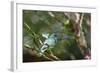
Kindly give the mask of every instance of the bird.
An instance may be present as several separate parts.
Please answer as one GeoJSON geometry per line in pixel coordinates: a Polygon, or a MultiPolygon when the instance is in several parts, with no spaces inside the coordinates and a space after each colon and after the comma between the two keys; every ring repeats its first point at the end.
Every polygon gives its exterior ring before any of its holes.
{"type": "MultiPolygon", "coordinates": [[[[54,48],[54,47],[58,41],[58,40],[62,38],[62,34],[59,32],[55,32],[50,35],[48,34],[43,34],[43,38],[44,36],[46,38],[43,43],[42,47],[40,49],[40,53],[41,55],[47,50],[50,48],[50,49],[53,48],[54,48]]],[[[65,34],[63,38],[66,39],[70,38],[70,36],[66,35],[65,34]]]]}

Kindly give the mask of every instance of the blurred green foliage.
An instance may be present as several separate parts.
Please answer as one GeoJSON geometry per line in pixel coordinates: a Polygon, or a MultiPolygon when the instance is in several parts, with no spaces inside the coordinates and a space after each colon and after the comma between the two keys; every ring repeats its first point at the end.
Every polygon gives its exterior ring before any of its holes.
{"type": "MultiPolygon", "coordinates": [[[[61,38],[51,50],[55,56],[56,56],[61,60],[78,60],[83,59],[83,58],[82,54],[81,54],[78,46],[74,37],[73,31],[72,33],[71,30],[70,19],[66,16],[65,16],[64,12],[59,12],[53,11],[55,12],[47,11],[43,11],[27,10],[23,10],[23,62],[32,62],[45,61],[49,61],[48,59],[44,58],[45,57],[39,55],[40,49],[42,46],[41,42],[40,41],[44,42],[46,38],[45,39],[42,35],[43,33],[47,33],[51,35],[52,33],[56,31],[62,33],[60,34],[64,35],[62,34],[67,35],[69,36],[74,38],[73,39],[69,39],[67,40],[63,38],[63,35],[61,38]],[[29,49],[31,50],[28,50],[29,49]]],[[[89,27],[88,26],[85,18],[89,18],[91,17],[89,13],[83,13],[85,14],[83,22],[83,29],[82,29],[85,34],[84,34],[88,43],[88,48],[91,48],[90,35],[91,35],[89,29],[88,31],[89,27]]],[[[47,53],[49,52],[48,50],[44,53],[48,52],[47,53]]]]}

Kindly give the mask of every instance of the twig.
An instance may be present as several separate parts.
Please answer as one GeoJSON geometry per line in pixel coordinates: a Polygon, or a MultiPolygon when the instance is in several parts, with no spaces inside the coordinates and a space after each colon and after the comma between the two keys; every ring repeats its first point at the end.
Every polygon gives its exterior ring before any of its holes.
{"type": "MultiPolygon", "coordinates": [[[[44,54],[42,54],[43,57],[49,60],[53,61],[55,61],[44,54]]],[[[32,48],[24,44],[24,48],[25,47],[29,49],[33,49],[32,48]]],[[[35,51],[40,52],[38,49],[35,49],[35,51]]],[[[35,46],[35,48],[36,48],[36,47],[35,46]]]]}
{"type": "Polygon", "coordinates": [[[79,25],[80,25],[80,29],[82,30],[82,25],[84,14],[85,13],[82,13],[79,25]]]}
{"type": "Polygon", "coordinates": [[[44,54],[42,56],[47,59],[53,61],[54,61],[54,60],[48,57],[44,54]]]}
{"type": "Polygon", "coordinates": [[[56,60],[61,60],[56,56],[55,56],[51,50],[52,49],[48,49],[50,50],[50,56],[54,58],[56,60]]]}

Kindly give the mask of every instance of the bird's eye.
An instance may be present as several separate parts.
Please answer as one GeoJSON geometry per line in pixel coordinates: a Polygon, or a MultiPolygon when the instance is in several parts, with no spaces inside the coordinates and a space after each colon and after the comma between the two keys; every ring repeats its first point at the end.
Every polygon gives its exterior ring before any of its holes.
{"type": "Polygon", "coordinates": [[[56,33],[54,36],[57,37],[56,33]]]}

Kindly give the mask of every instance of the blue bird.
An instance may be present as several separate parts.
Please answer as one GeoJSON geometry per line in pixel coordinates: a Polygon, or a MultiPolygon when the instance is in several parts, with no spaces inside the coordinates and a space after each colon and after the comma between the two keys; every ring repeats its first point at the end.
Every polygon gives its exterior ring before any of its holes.
{"type": "MultiPolygon", "coordinates": [[[[61,37],[62,36],[61,33],[58,32],[54,32],[53,34],[50,35],[50,37],[49,34],[46,34],[42,36],[46,37],[45,41],[43,43],[42,47],[40,48],[41,53],[40,54],[43,54],[48,48],[53,48],[56,44],[59,39],[61,39],[61,37]],[[48,36],[49,36],[49,37],[48,36]]],[[[64,37],[66,39],[70,38],[69,36],[66,35],[64,35],[64,37]]]]}

